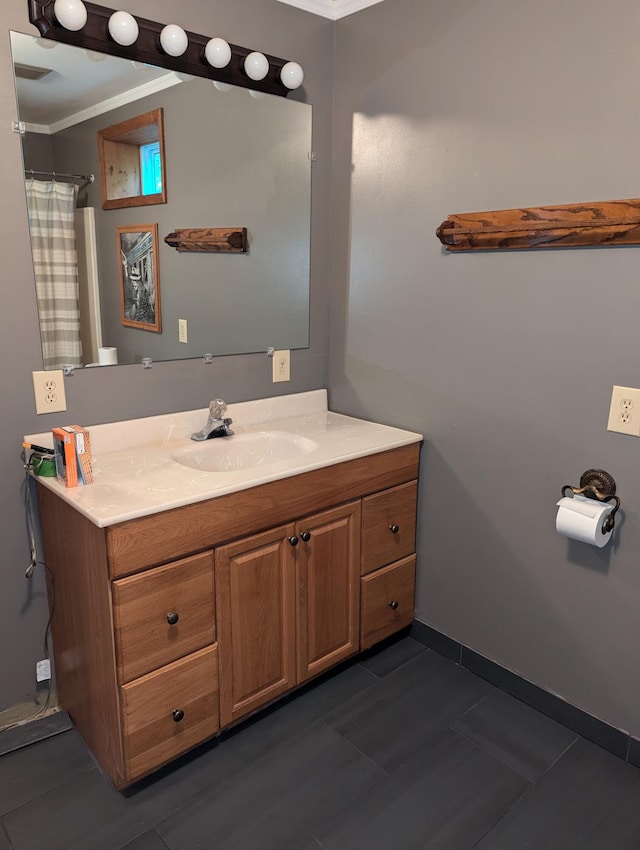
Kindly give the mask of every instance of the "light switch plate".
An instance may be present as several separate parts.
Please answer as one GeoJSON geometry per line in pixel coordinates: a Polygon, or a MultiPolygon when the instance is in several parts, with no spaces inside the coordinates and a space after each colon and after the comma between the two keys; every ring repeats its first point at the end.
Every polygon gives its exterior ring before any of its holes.
{"type": "Polygon", "coordinates": [[[276,350],[273,354],[272,368],[273,370],[272,376],[273,382],[281,382],[290,381],[290,350],[276,350]]]}

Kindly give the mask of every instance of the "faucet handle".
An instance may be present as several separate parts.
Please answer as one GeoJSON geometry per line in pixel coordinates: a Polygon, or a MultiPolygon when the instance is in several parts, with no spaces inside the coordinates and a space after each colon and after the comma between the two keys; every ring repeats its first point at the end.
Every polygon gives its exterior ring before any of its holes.
{"type": "Polygon", "coordinates": [[[221,419],[224,413],[227,409],[227,403],[222,399],[218,398],[211,401],[209,407],[209,413],[212,417],[217,419],[221,419]]]}

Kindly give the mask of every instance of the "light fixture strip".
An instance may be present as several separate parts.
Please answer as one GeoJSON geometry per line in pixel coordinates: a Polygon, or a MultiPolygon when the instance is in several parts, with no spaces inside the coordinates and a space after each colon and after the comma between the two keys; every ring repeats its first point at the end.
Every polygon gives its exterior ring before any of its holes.
{"type": "Polygon", "coordinates": [[[283,67],[287,64],[287,60],[264,54],[269,64],[268,72],[264,78],[259,80],[251,79],[244,70],[244,60],[254,50],[229,43],[232,58],[225,68],[213,68],[205,59],[205,48],[211,37],[187,31],[188,43],[186,51],[180,56],[171,56],[162,49],[160,35],[165,25],[140,17],[134,16],[139,28],[139,36],[131,46],[125,46],[117,43],[109,34],[108,23],[111,16],[116,10],[88,2],[84,3],[88,14],[87,21],[82,29],[75,31],[66,29],[57,22],[54,13],[54,0],[27,0],[30,20],[38,29],[41,37],[132,60],[162,67],[178,72],[189,74],[281,96],[287,96],[291,89],[284,85],[280,76],[283,67]]]}

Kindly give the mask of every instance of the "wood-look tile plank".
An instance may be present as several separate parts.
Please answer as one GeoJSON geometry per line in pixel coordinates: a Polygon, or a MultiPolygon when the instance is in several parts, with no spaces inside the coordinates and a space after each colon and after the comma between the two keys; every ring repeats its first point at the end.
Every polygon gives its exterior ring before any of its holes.
{"type": "Polygon", "coordinates": [[[374,690],[356,697],[325,718],[331,726],[386,771],[394,771],[413,757],[434,737],[490,691],[491,685],[431,651],[421,654],[381,680],[374,690]]]}
{"type": "Polygon", "coordinates": [[[474,742],[530,781],[535,782],[568,748],[578,738],[575,733],[504,692],[496,690],[492,692],[452,724],[454,729],[474,742]]]}
{"type": "Polygon", "coordinates": [[[488,834],[478,846],[478,850],[563,850],[578,847],[582,850],[634,850],[640,846],[640,770],[584,739],[579,739],[488,834]]]}
{"type": "Polygon", "coordinates": [[[201,796],[191,805],[167,818],[157,829],[169,847],[190,850],[198,848],[223,848],[227,850],[300,850],[308,846],[317,830],[379,782],[386,779],[384,773],[321,721],[307,728],[303,734],[290,737],[284,736],[280,747],[254,762],[243,771],[201,796]]]}
{"type": "Polygon", "coordinates": [[[450,729],[439,735],[421,751],[421,757],[394,774],[387,783],[373,789],[345,811],[324,831],[315,834],[325,850],[437,850],[470,850],[529,787],[529,783],[485,752],[450,729]]]}

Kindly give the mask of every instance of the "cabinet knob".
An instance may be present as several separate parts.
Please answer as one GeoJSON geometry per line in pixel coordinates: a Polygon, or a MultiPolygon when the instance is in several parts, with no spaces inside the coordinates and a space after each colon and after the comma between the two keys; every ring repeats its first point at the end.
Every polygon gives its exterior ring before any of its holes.
{"type": "Polygon", "coordinates": [[[308,542],[309,541],[311,537],[311,533],[309,531],[305,531],[300,534],[301,538],[304,542],[308,542]]]}
{"type": "Polygon", "coordinates": [[[398,533],[399,529],[399,527],[398,525],[394,523],[389,526],[390,531],[394,534],[398,533]]]}
{"type": "Polygon", "coordinates": [[[398,607],[398,602],[394,600],[393,600],[389,602],[389,606],[392,610],[396,610],[398,607]]]}
{"type": "Polygon", "coordinates": [[[297,546],[299,541],[297,536],[289,536],[288,541],[291,546],[297,546]]]}
{"type": "Polygon", "coordinates": [[[172,713],[173,720],[177,723],[183,720],[184,716],[184,711],[180,709],[175,709],[172,713]]]}
{"type": "Polygon", "coordinates": [[[179,614],[176,612],[169,612],[166,616],[167,622],[171,625],[173,625],[177,623],[179,619],[179,614]]]}

